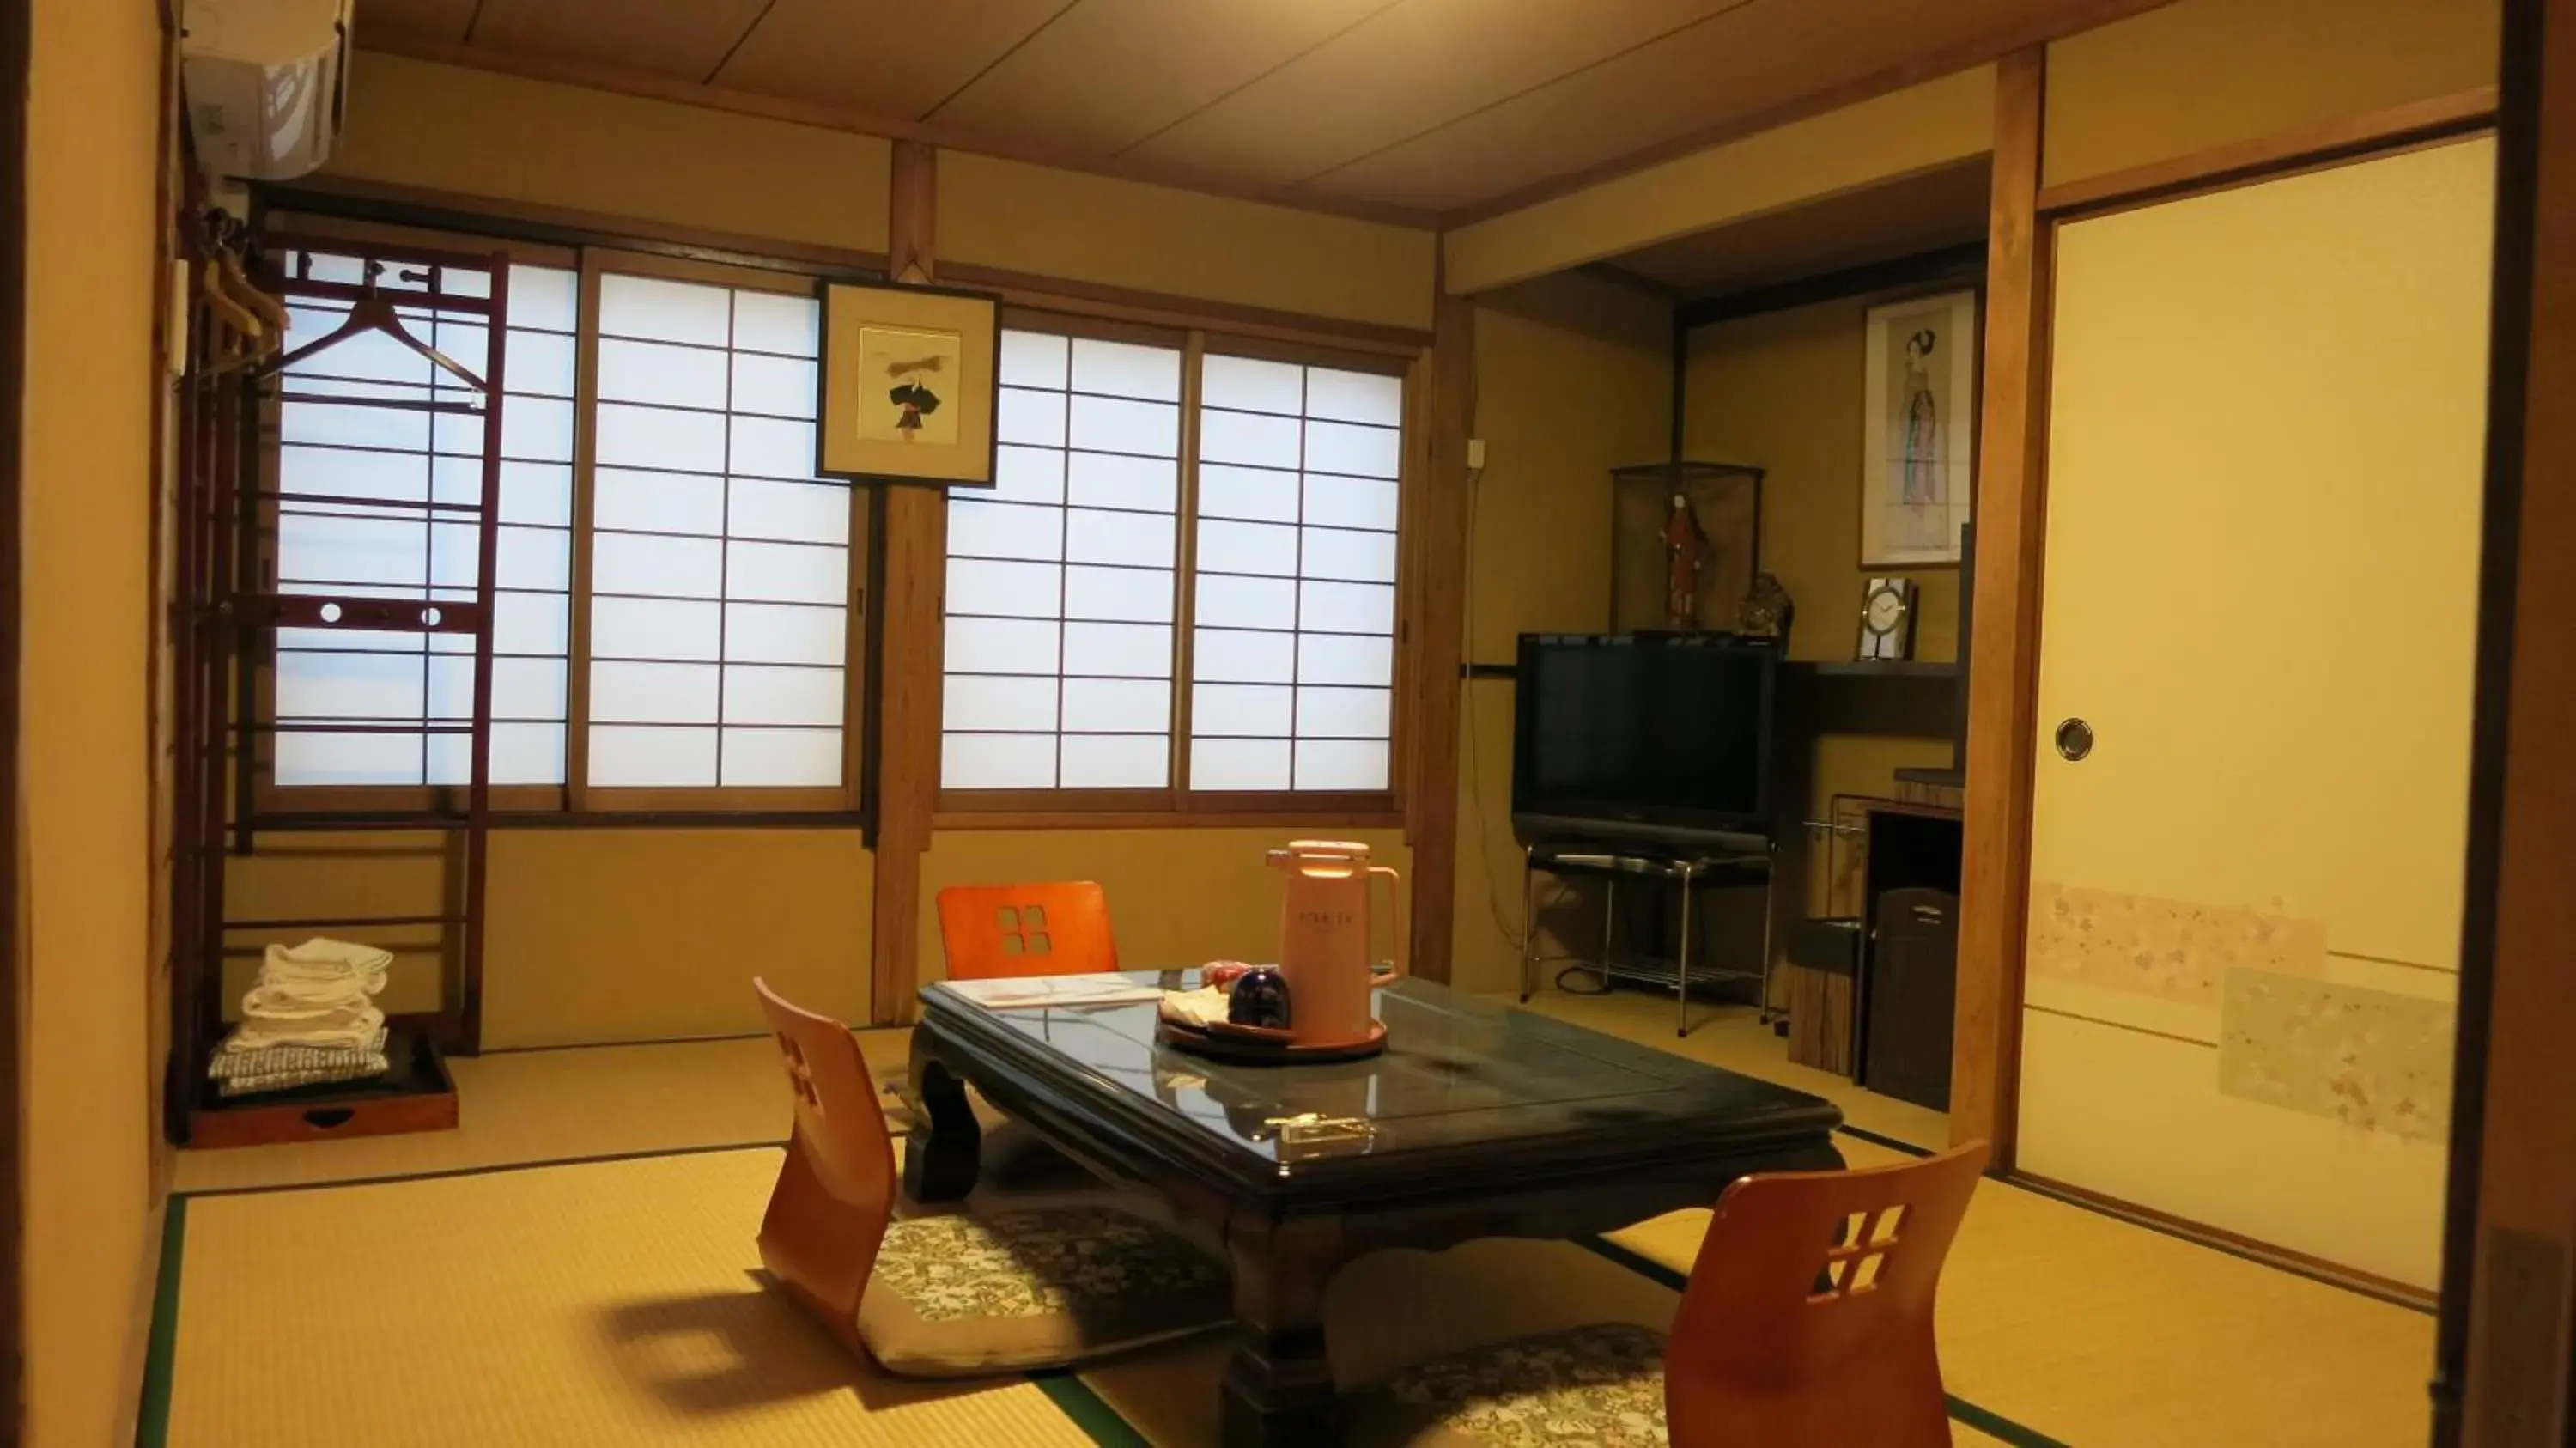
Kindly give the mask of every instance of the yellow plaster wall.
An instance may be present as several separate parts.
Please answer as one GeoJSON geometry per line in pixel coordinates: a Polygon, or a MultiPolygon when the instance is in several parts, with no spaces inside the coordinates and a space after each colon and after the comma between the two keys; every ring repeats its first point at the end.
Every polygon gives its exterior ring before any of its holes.
{"type": "Polygon", "coordinates": [[[132,1330],[143,1291],[156,1143],[151,1126],[149,735],[150,533],[154,501],[155,299],[160,215],[161,25],[151,0],[36,0],[28,104],[20,688],[21,947],[27,983],[24,1053],[24,1386],[33,1448],[97,1448],[130,1435],[140,1340],[132,1330]]]}
{"type": "Polygon", "coordinates": [[[2172,4],[2050,44],[2044,181],[2053,185],[2247,140],[2260,139],[2496,82],[2500,0],[2180,0],[2172,4]]]}
{"type": "Polygon", "coordinates": [[[943,264],[977,264],[1101,284],[1347,320],[1428,328],[1434,291],[1436,233],[946,150],[939,158],[937,254],[943,264]]]}
{"type": "MultiPolygon", "coordinates": [[[[1487,442],[1486,468],[1476,487],[1468,604],[1468,660],[1510,664],[1522,631],[1596,631],[1607,626],[1610,552],[1609,468],[1666,457],[1671,417],[1670,312],[1660,301],[1588,276],[1568,273],[1479,297],[1475,320],[1476,406],[1472,432],[1487,442]]],[[[1523,911],[1521,853],[1509,820],[1514,686],[1506,679],[1463,682],[1452,982],[1465,990],[1517,990],[1523,911]]]]}
{"type": "MultiPolygon", "coordinates": [[[[1190,967],[1221,958],[1265,962],[1277,959],[1281,901],[1280,875],[1265,864],[1265,852],[1300,836],[1348,839],[1369,845],[1373,861],[1410,873],[1411,857],[1398,830],[1313,828],[1284,823],[1274,828],[1157,828],[1118,830],[950,830],[937,833],[923,861],[917,968],[922,983],[945,978],[935,897],[948,886],[1075,880],[1095,880],[1104,888],[1122,968],[1143,970],[1190,967]]],[[[1396,938],[1380,892],[1373,895],[1372,942],[1378,957],[1390,957],[1396,938]]]]}
{"type": "Polygon", "coordinates": [[[875,252],[886,248],[890,143],[874,137],[366,52],[352,66],[348,126],[323,176],[427,189],[514,203],[875,252]]]}

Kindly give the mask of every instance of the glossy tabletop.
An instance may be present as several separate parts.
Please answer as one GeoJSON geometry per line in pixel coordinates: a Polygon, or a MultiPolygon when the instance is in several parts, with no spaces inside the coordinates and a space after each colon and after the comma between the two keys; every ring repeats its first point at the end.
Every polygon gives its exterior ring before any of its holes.
{"type": "MultiPolygon", "coordinates": [[[[1646,1159],[1685,1143],[1692,1152],[1737,1153],[1821,1139],[1841,1121],[1837,1107],[1816,1097],[1422,981],[1402,980],[1378,988],[1375,1012],[1387,1028],[1387,1049],[1373,1058],[1334,1064],[1265,1065],[1218,1062],[1157,1041],[1155,1004],[990,1009],[940,984],[924,988],[925,1025],[967,1039],[978,1054],[1013,1057],[1088,1115],[1124,1120],[1189,1145],[1237,1174],[1281,1181],[1375,1168],[1453,1158],[1603,1166],[1618,1158],[1646,1159]]],[[[1135,982],[1177,989],[1196,983],[1194,972],[1130,974],[1135,982]]]]}

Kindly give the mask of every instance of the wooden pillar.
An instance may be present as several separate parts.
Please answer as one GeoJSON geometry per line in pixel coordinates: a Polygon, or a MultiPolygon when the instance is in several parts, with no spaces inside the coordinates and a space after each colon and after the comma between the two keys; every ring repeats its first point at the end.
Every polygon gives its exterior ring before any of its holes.
{"type": "Polygon", "coordinates": [[[2037,213],[2044,113],[2045,48],[2034,46],[2006,56],[1998,66],[1976,511],[1977,544],[1966,762],[1966,794],[1950,1123],[1953,1143],[1982,1138],[1992,1143],[1994,1171],[2012,1166],[2030,843],[2044,485],[2041,420],[2045,407],[2048,240],[2037,213]]]}
{"type": "MultiPolygon", "coordinates": [[[[875,663],[874,803],[871,1016],[877,1024],[904,1024],[914,1019],[922,856],[929,846],[939,767],[945,559],[945,491],[931,486],[882,484],[876,534],[872,657],[875,663]]],[[[893,148],[889,225],[889,277],[917,285],[935,280],[936,149],[924,142],[896,141],[893,148]]]]}
{"type": "Polygon", "coordinates": [[[1442,293],[1435,303],[1434,340],[1428,363],[1427,464],[1414,503],[1415,546],[1410,689],[1410,775],[1405,793],[1406,827],[1411,853],[1410,968],[1429,979],[1445,982],[1451,977],[1456,892],[1460,717],[1467,622],[1464,611],[1469,549],[1467,443],[1473,423],[1474,302],[1442,293]]]}
{"type": "Polygon", "coordinates": [[[2566,880],[2576,838],[2576,653],[2565,641],[2565,621],[2576,613],[2576,508],[2576,370],[2576,0],[2508,0],[2502,54],[2497,241],[2489,435],[2452,1164],[2435,1390],[2435,1443],[2500,1448],[2565,1444],[2576,1429],[2571,1314],[2576,1312],[2576,995],[2576,895],[2566,880]]]}

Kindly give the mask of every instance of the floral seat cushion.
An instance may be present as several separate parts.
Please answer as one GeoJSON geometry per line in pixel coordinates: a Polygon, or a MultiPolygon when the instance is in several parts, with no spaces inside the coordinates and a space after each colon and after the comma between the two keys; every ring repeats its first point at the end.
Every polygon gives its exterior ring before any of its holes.
{"type": "Polygon", "coordinates": [[[1356,1405],[1354,1442],[1373,1448],[1578,1448],[1663,1448],[1667,1441],[1663,1370],[1665,1337],[1651,1328],[1621,1323],[1583,1326],[1476,1348],[1411,1365],[1375,1386],[1356,1405]]]}
{"type": "Polygon", "coordinates": [[[871,1356],[889,1371],[910,1376],[965,1376],[1067,1364],[1212,1328],[1230,1319],[1230,1285],[1225,1269],[1177,1236],[1112,1204],[1087,1200],[1044,1205],[1004,1205],[896,1221],[888,1227],[859,1310],[857,1329],[871,1356]]]}

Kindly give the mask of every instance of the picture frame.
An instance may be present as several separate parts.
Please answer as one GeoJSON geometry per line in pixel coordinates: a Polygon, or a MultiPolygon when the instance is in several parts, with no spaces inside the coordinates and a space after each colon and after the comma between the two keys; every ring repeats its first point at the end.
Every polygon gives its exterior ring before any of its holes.
{"type": "Polygon", "coordinates": [[[1862,492],[1860,514],[1860,565],[1863,569],[1956,566],[1961,560],[1961,532],[1973,516],[1982,301],[1979,291],[1966,289],[1884,303],[1867,309],[1862,492]]]}
{"type": "Polygon", "coordinates": [[[822,324],[817,473],[848,480],[916,483],[948,487],[991,487],[995,484],[998,435],[1000,296],[984,291],[827,277],[817,284],[822,324]]]}

